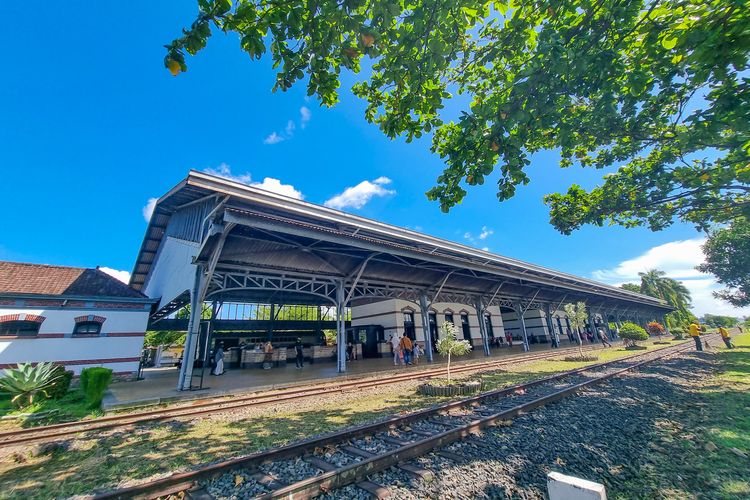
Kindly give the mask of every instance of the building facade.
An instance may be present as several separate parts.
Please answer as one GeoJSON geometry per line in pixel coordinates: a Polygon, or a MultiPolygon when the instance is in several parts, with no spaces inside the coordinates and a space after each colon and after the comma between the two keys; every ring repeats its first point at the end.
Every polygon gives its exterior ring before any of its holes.
{"type": "Polygon", "coordinates": [[[19,363],[48,361],[63,365],[77,375],[85,367],[100,366],[112,369],[117,375],[128,375],[137,372],[152,300],[109,275],[97,269],[76,268],[0,261],[0,368],[12,367],[19,363]]]}

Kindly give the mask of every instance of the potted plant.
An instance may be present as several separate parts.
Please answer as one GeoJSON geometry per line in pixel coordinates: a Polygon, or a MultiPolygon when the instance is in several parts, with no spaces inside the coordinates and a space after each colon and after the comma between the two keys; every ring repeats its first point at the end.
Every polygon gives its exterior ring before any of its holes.
{"type": "Polygon", "coordinates": [[[459,395],[471,394],[481,389],[481,382],[477,380],[470,381],[452,382],[450,371],[451,359],[454,356],[460,356],[468,354],[472,349],[471,344],[466,340],[457,340],[456,335],[456,329],[454,324],[450,322],[445,322],[441,327],[442,333],[436,345],[439,355],[447,357],[446,372],[446,380],[433,380],[421,385],[417,389],[418,393],[428,395],[452,396],[459,395]]]}

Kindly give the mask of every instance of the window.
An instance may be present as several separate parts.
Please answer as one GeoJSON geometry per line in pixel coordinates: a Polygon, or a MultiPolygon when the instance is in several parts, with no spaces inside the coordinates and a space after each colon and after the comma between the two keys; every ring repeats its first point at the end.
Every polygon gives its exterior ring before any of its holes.
{"type": "Polygon", "coordinates": [[[409,323],[413,324],[414,322],[414,316],[412,312],[408,312],[408,311],[403,313],[404,319],[404,323],[409,323]]]}
{"type": "Polygon", "coordinates": [[[15,321],[5,321],[0,323],[0,336],[26,336],[30,337],[38,335],[41,324],[40,322],[21,320],[15,321]]]}
{"type": "Polygon", "coordinates": [[[454,323],[454,318],[452,313],[445,313],[445,322],[454,323]]]}
{"type": "Polygon", "coordinates": [[[99,335],[102,327],[101,323],[93,321],[86,321],[77,323],[73,331],[73,335],[99,335]]]}

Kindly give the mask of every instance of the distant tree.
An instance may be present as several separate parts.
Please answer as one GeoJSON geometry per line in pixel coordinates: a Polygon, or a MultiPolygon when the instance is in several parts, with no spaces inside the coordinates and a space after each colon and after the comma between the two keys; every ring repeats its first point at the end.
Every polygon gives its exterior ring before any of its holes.
{"type": "Polygon", "coordinates": [[[366,71],[352,92],[366,101],[365,119],[378,125],[387,137],[405,136],[407,142],[433,132],[432,149],[446,164],[427,196],[447,212],[466,196],[468,187],[484,184],[498,168],[497,196],[500,201],[514,197],[517,187],[530,181],[527,170],[532,154],[544,150],[560,150],[562,168],[576,163],[591,168],[617,167],[591,190],[572,184],[565,193],[546,196],[552,225],[566,234],[585,224],[647,225],[656,231],[678,219],[704,227],[711,222],[726,222],[748,211],[748,117],[750,113],[750,82],[746,79],[750,41],[750,10],[745,2],[725,0],[531,1],[341,0],[333,1],[199,0],[195,21],[167,46],[164,64],[174,76],[187,70],[185,55],[202,51],[213,31],[236,34],[241,48],[254,60],[268,54],[276,71],[274,89],[286,90],[300,83],[326,107],[338,103],[342,73],[366,71]],[[454,91],[463,95],[458,118],[450,122],[441,112],[454,91]]]}
{"type": "Polygon", "coordinates": [[[738,307],[750,306],[750,223],[746,217],[734,221],[728,227],[714,231],[703,246],[705,257],[705,262],[696,268],[702,272],[715,275],[718,282],[728,287],[718,292],[714,292],[714,296],[738,307]]]}
{"type": "Polygon", "coordinates": [[[629,283],[625,283],[619,286],[621,287],[621,288],[632,292],[641,293],[641,287],[639,284],[629,283]]]}
{"type": "Polygon", "coordinates": [[[726,327],[728,328],[736,326],[740,321],[738,317],[715,315],[709,314],[705,314],[703,318],[702,322],[711,327],[726,327]]]}
{"type": "Polygon", "coordinates": [[[186,336],[186,332],[180,331],[147,331],[144,340],[144,347],[149,347],[154,348],[160,346],[169,347],[175,345],[184,345],[186,336]]]}
{"type": "Polygon", "coordinates": [[[666,272],[656,269],[652,269],[646,272],[639,273],[641,280],[641,293],[646,295],[664,300],[676,310],[666,315],[667,326],[670,328],[688,323],[694,319],[694,315],[690,312],[691,300],[691,296],[689,290],[681,283],[671,278],[666,277],[666,272]]]}
{"type": "Polygon", "coordinates": [[[450,322],[444,322],[441,328],[443,334],[438,340],[436,346],[438,353],[442,356],[447,356],[447,379],[450,384],[451,379],[450,368],[452,356],[459,356],[467,354],[473,349],[468,340],[457,340],[456,335],[456,329],[454,324],[450,322]]]}
{"type": "Polygon", "coordinates": [[[586,320],[588,319],[588,314],[585,302],[578,302],[575,304],[565,304],[564,309],[570,323],[577,336],[579,349],[579,354],[582,359],[584,357],[582,349],[582,340],[580,334],[580,330],[585,327],[586,320]]]}

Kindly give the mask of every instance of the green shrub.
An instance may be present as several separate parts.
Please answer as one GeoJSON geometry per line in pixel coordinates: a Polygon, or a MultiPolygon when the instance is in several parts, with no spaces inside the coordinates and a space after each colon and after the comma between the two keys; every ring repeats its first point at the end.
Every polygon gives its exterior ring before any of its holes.
{"type": "Polygon", "coordinates": [[[55,380],[47,391],[48,397],[52,399],[59,399],[66,395],[69,390],[74,373],[71,371],[66,371],[64,366],[58,364],[55,368],[55,373],[58,380],[55,380]]]}
{"type": "Polygon", "coordinates": [[[100,407],[105,392],[112,379],[113,373],[111,369],[100,367],[91,367],[82,370],[80,380],[81,389],[86,397],[89,408],[95,409],[100,407]]]}
{"type": "Polygon", "coordinates": [[[11,395],[11,401],[20,406],[28,406],[34,403],[34,398],[40,393],[47,398],[51,387],[57,380],[59,375],[55,373],[57,366],[49,362],[41,362],[35,365],[28,363],[18,364],[16,368],[9,368],[4,370],[4,375],[0,380],[0,390],[11,395]]]}
{"type": "Polygon", "coordinates": [[[649,336],[645,329],[636,324],[629,322],[625,322],[620,329],[619,336],[624,340],[626,345],[636,345],[637,341],[645,340],[649,338],[649,336]]]}

